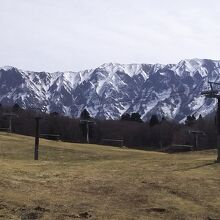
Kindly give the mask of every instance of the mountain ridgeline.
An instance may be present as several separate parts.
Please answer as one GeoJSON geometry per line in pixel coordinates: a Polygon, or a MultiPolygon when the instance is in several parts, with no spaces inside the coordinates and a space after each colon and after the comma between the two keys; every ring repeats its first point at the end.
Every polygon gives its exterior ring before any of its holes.
{"type": "Polygon", "coordinates": [[[205,116],[213,112],[216,102],[214,99],[207,99],[201,95],[202,90],[207,90],[207,80],[220,82],[220,61],[216,61],[204,59],[192,59],[190,60],[183,60],[176,64],[160,65],[162,64],[112,64],[114,63],[105,64],[95,69],[76,72],[57,72],[53,73],[43,72],[24,71],[13,67],[6,67],[0,68],[0,102],[4,105],[13,105],[15,102],[24,108],[35,107],[45,108],[49,112],[55,111],[68,116],[78,117],[85,107],[93,117],[111,119],[118,119],[122,114],[127,113],[137,112],[141,115],[143,120],[149,119],[153,113],[178,121],[184,120],[187,116],[192,114],[205,116]]]}

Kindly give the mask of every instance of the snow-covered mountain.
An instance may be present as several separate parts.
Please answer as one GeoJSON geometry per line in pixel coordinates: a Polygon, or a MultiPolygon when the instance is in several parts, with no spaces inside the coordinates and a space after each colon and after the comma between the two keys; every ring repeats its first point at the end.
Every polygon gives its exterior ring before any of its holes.
{"type": "Polygon", "coordinates": [[[127,65],[112,63],[105,64],[95,69],[76,72],[54,72],[56,73],[41,72],[23,71],[13,67],[6,67],[0,68],[0,101],[3,105],[17,103],[24,108],[33,107],[39,107],[46,108],[48,112],[56,111],[69,116],[78,117],[85,107],[93,117],[118,119],[124,113],[139,112],[144,120],[148,119],[152,114],[157,114],[181,121],[189,114],[204,115],[211,113],[216,105],[216,100],[212,99],[206,99],[201,95],[201,91],[206,90],[208,80],[213,81],[220,81],[220,61],[216,61],[204,59],[192,59],[190,60],[183,60],[176,64],[160,65],[162,64],[127,64],[127,65]]]}

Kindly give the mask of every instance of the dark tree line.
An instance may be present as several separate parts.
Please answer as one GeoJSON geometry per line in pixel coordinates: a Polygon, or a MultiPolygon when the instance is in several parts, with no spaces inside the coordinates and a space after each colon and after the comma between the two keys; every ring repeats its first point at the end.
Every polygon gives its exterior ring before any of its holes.
{"type": "MultiPolygon", "coordinates": [[[[212,148],[216,147],[217,138],[217,134],[214,119],[213,117],[202,118],[202,116],[197,118],[194,116],[188,116],[184,124],[179,124],[174,121],[171,121],[164,118],[160,118],[156,115],[152,115],[149,121],[143,122],[139,113],[126,114],[122,115],[120,120],[103,120],[93,119],[88,112],[85,108],[81,114],[79,119],[75,119],[63,116],[56,112],[53,112],[49,114],[43,113],[40,122],[40,134],[60,135],[61,140],[73,142],[86,142],[87,132],[89,132],[90,143],[95,143],[97,144],[102,143],[102,139],[119,139],[124,140],[124,145],[127,147],[132,147],[140,149],[153,149],[153,150],[168,146],[172,144],[187,144],[194,145],[194,137],[192,131],[202,131],[204,135],[199,135],[199,140],[200,148],[212,148]]],[[[34,136],[35,128],[35,111],[22,109],[19,105],[15,104],[14,106],[8,107],[0,105],[0,129],[3,130],[9,127],[9,119],[6,113],[13,113],[16,115],[12,117],[12,132],[27,135],[34,136]]]]}

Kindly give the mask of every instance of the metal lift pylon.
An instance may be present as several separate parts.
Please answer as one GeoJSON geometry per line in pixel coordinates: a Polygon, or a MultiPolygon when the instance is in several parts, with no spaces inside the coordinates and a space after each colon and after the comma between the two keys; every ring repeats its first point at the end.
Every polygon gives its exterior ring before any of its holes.
{"type": "Polygon", "coordinates": [[[210,90],[203,91],[201,94],[208,98],[213,98],[217,99],[217,111],[216,115],[217,129],[218,134],[217,141],[217,154],[218,152],[217,160],[216,162],[220,163],[220,90],[214,89],[214,86],[219,86],[220,88],[220,83],[214,82],[210,82],[210,81],[208,82],[210,86],[210,90]]]}

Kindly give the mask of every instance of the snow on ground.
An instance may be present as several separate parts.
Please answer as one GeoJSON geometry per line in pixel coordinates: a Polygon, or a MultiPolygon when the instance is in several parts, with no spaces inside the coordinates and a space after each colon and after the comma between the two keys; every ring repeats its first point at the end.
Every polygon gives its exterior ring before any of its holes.
{"type": "Polygon", "coordinates": [[[71,108],[67,106],[63,106],[63,113],[64,111],[65,115],[69,116],[73,116],[71,114],[71,108]]]}
{"type": "Polygon", "coordinates": [[[198,97],[194,97],[193,101],[188,105],[191,110],[194,111],[200,108],[204,103],[206,98],[204,97],[206,96],[200,96],[198,97]]]}

